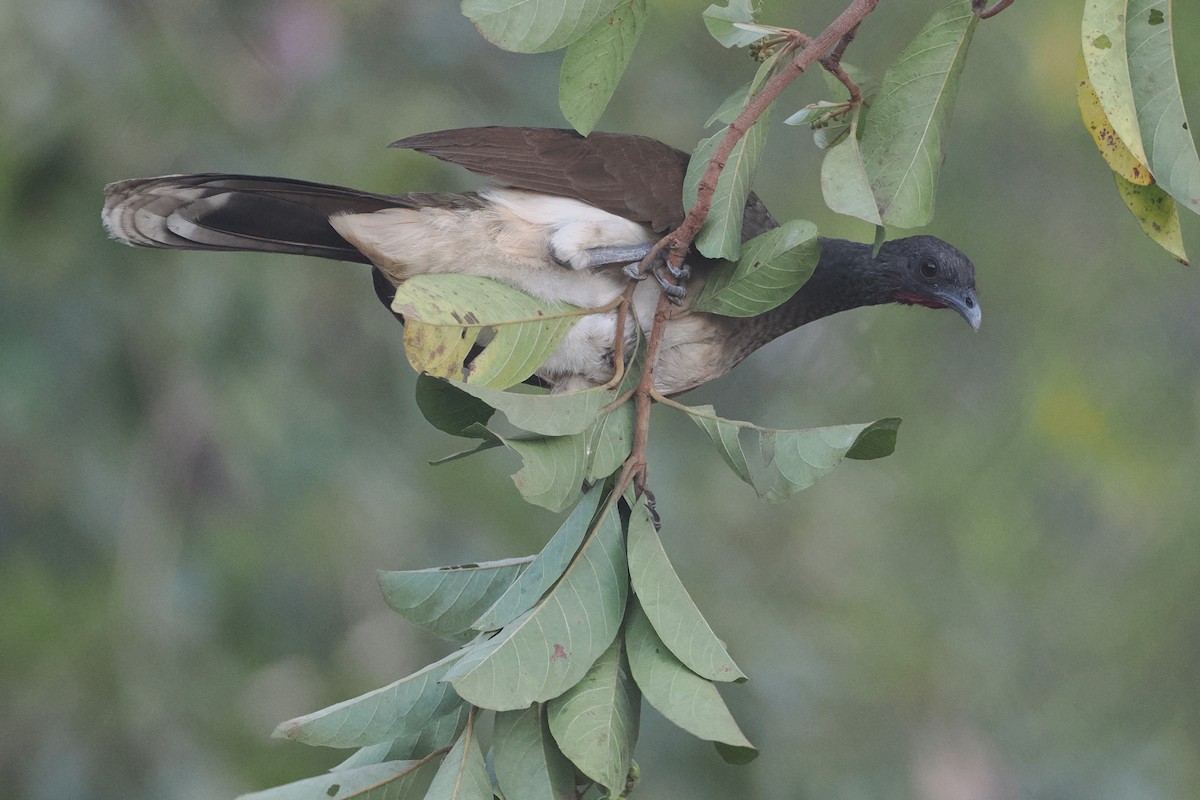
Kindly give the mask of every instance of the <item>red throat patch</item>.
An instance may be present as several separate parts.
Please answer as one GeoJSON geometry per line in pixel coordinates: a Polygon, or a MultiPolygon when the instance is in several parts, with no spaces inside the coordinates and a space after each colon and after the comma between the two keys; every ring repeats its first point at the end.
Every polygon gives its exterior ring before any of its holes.
{"type": "Polygon", "coordinates": [[[918,295],[908,292],[900,291],[894,296],[895,302],[912,305],[918,305],[934,309],[940,309],[948,307],[945,304],[931,297],[918,295]]]}

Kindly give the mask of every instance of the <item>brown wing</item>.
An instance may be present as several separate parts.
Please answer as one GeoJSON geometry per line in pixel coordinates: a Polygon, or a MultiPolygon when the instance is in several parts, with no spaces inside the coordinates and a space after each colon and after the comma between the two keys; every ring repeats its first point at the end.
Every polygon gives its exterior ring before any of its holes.
{"type": "MultiPolygon", "coordinates": [[[[685,211],[682,204],[683,183],[690,155],[654,139],[636,135],[594,132],[585,137],[572,130],[544,128],[519,128],[497,126],[448,130],[415,135],[395,142],[390,146],[415,150],[460,166],[508,186],[581,200],[618,216],[649,225],[656,233],[671,230],[682,224],[685,211]]],[[[743,220],[743,240],[748,239],[778,225],[756,195],[749,194],[743,220]]]]}
{"type": "Polygon", "coordinates": [[[657,232],[677,227],[683,221],[682,188],[689,155],[656,140],[641,136],[595,132],[585,138],[571,129],[484,127],[431,132],[402,139],[390,145],[425,153],[512,187],[579,199],[611,213],[648,225],[657,232]]]}

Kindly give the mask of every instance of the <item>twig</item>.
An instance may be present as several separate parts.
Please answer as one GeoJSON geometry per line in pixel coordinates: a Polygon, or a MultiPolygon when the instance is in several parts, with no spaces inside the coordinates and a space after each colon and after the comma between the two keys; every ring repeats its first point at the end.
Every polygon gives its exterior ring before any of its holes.
{"type": "Polygon", "coordinates": [[[876,8],[879,0],[852,0],[848,7],[816,38],[779,71],[747,105],[739,115],[729,126],[726,134],[715,150],[699,183],[696,202],[689,211],[683,223],[673,234],[669,260],[677,267],[682,264],[687,251],[709,213],[718,178],[735,146],[787,86],[824,55],[840,44],[841,40],[876,8]]]}
{"type": "Polygon", "coordinates": [[[998,14],[1013,4],[1014,0],[999,0],[990,8],[985,8],[987,5],[987,0],[973,0],[972,7],[975,13],[982,19],[988,19],[998,14]]]}
{"type": "MultiPolygon", "coordinates": [[[[670,248],[668,260],[677,267],[682,265],[686,254],[708,215],[719,176],[735,146],[787,86],[817,61],[836,75],[851,92],[852,97],[861,100],[861,93],[840,67],[840,59],[853,39],[862,20],[876,9],[879,0],[852,0],[845,10],[814,40],[797,33],[794,41],[806,46],[774,75],[728,127],[726,134],[715,150],[699,182],[696,201],[678,229],[664,237],[643,259],[641,269],[644,273],[665,246],[670,248]]],[[[635,419],[631,449],[613,490],[614,496],[620,496],[631,483],[642,494],[647,494],[648,465],[646,455],[652,400],[662,397],[654,387],[654,371],[666,321],[672,316],[670,300],[665,291],[660,294],[648,340],[645,366],[638,385],[633,392],[635,419]]]]}

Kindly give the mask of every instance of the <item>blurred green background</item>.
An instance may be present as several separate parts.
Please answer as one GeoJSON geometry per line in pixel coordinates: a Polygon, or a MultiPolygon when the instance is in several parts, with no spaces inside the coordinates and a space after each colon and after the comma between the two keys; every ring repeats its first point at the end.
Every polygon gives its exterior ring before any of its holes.
{"type": "MultiPolygon", "coordinates": [[[[446,647],[388,612],[374,583],[374,572],[534,553],[556,526],[556,517],[520,502],[511,485],[514,457],[499,452],[433,469],[426,462],[460,447],[417,415],[399,328],[376,302],[365,269],[301,258],[136,251],[106,240],[98,216],[105,182],[187,170],[279,174],[388,192],[476,187],[473,177],[414,154],[385,151],[388,141],[425,130],[481,124],[557,125],[557,54],[518,57],[487,46],[451,2],[272,0],[0,0],[0,785],[5,798],[221,798],[318,773],[345,755],[268,739],[275,723],[381,685],[442,655],[446,647]]],[[[835,317],[779,340],[688,402],[714,402],[723,415],[787,428],[904,416],[897,454],[880,462],[850,463],[790,502],[768,507],[733,479],[691,422],[661,410],[655,418],[652,477],[673,562],[751,681],[723,692],[762,757],[747,768],[724,766],[710,749],[646,710],[638,752],[645,798],[1194,798],[1200,783],[1200,440],[1200,283],[1140,234],[1077,118],[1073,80],[1082,3],[1024,1],[981,26],[966,67],[932,232],[967,250],[977,263],[985,324],[974,336],[956,315],[887,306],[835,317]]],[[[712,109],[755,69],[743,53],[723,50],[704,33],[700,2],[654,0],[646,34],[601,128],[647,134],[690,149],[712,109]]],[[[867,239],[872,231],[823,209],[810,135],[777,123],[757,187],[779,218],[809,217],[828,233],[867,239]]],[[[846,58],[880,73],[943,0],[881,3],[846,58]]],[[[1176,2],[1180,67],[1190,108],[1200,110],[1200,7],[1176,2]]],[[[763,20],[818,32],[845,1],[766,2],[763,20]]],[[[783,112],[824,97],[823,80],[808,75],[785,95],[783,112]]],[[[1186,244],[1200,258],[1200,220],[1185,217],[1186,244]]]]}

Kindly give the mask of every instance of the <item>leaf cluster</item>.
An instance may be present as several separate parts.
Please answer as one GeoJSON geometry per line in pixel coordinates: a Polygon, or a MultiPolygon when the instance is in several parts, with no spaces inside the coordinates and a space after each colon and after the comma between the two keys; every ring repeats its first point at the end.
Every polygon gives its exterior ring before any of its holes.
{"type": "Polygon", "coordinates": [[[1178,206],[1200,214],[1200,159],[1189,129],[1176,70],[1172,29],[1172,10],[1169,0],[1110,0],[1085,4],[1082,20],[1082,55],[1076,80],[1078,101],[1083,120],[1113,174],[1121,197],[1146,234],[1183,264],[1189,263],[1183,246],[1178,206]]]}

